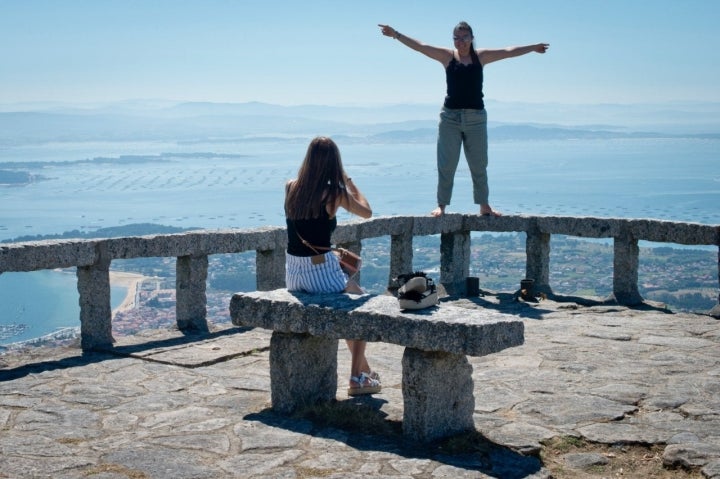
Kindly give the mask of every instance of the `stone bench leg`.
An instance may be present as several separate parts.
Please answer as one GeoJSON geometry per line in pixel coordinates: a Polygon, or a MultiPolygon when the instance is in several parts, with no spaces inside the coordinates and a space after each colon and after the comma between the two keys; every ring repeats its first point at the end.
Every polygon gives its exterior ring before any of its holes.
{"type": "Polygon", "coordinates": [[[473,390],[472,367],[464,355],[441,352],[429,352],[406,347],[402,360],[402,390],[404,401],[403,434],[407,437],[417,441],[426,442],[474,429],[473,413],[475,404],[473,390]]]}
{"type": "Polygon", "coordinates": [[[337,363],[338,339],[329,339],[302,334],[273,332],[270,343],[270,358],[271,399],[273,410],[287,414],[303,407],[336,400],[337,387],[337,363]]]}

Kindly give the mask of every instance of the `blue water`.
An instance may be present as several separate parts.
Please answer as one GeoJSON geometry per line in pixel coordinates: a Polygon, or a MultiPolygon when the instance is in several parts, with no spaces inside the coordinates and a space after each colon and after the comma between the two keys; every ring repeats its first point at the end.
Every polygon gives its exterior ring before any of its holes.
{"type": "MultiPolygon", "coordinates": [[[[284,181],[295,176],[305,152],[306,141],[240,141],[236,142],[183,144],[156,142],[119,143],[89,142],[44,144],[0,149],[0,162],[43,162],[42,168],[29,170],[47,179],[20,187],[0,187],[0,240],[77,230],[88,233],[99,228],[136,223],[155,223],[172,226],[208,228],[249,227],[284,224],[282,205],[284,181]],[[189,154],[141,163],[71,163],[79,160],[126,155],[159,155],[163,153],[189,154]],[[208,152],[228,155],[206,159],[191,153],[208,152]]],[[[688,139],[621,139],[617,140],[578,140],[491,142],[489,174],[492,206],[507,214],[524,214],[646,218],[720,225],[720,141],[688,139]]],[[[404,144],[363,144],[338,140],[347,170],[369,199],[376,215],[426,215],[435,205],[435,144],[426,143],[404,144]]],[[[40,336],[58,327],[79,326],[75,276],[53,271],[30,273],[5,273],[0,276],[0,324],[25,323],[31,325],[27,333],[4,342],[40,336]]],[[[463,157],[458,170],[450,212],[476,212],[467,168],[463,157]]],[[[119,304],[124,294],[116,288],[113,301],[119,304]]],[[[339,215],[340,222],[351,218],[347,214],[339,215]]]]}
{"type": "MultiPolygon", "coordinates": [[[[0,338],[0,345],[28,340],[49,334],[59,329],[69,327],[79,327],[79,297],[75,271],[44,270],[30,273],[18,272],[6,272],[0,275],[0,325],[25,325],[19,333],[0,338]]],[[[115,308],[121,303],[127,292],[126,288],[115,286],[111,288],[111,307],[115,308]]]]}
{"type": "MultiPolygon", "coordinates": [[[[0,187],[0,239],[73,230],[88,231],[103,227],[144,222],[186,227],[218,228],[284,224],[282,209],[283,183],[294,176],[305,152],[305,143],[246,143],[181,145],[168,143],[51,145],[0,150],[0,161],[44,161],[45,167],[32,171],[49,179],[21,187],[0,187]],[[176,157],[164,162],[99,164],[85,163],[60,165],[64,162],[101,156],[114,157],[127,154],[191,153],[208,151],[249,156],[206,159],[176,157]]],[[[491,142],[489,171],[492,205],[506,213],[657,218],[713,224],[720,223],[720,174],[720,141],[683,139],[673,140],[634,140],[491,142]]],[[[346,168],[368,196],[376,215],[425,214],[435,206],[435,149],[433,144],[369,145],[340,143],[346,168]]],[[[475,212],[467,166],[461,158],[450,212],[475,212]]]]}

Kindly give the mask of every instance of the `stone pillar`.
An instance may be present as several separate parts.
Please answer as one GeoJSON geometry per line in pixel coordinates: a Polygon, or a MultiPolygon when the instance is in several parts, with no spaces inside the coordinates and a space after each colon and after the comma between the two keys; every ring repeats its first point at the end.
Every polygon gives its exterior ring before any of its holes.
{"type": "Polygon", "coordinates": [[[709,314],[715,318],[720,320],[720,245],[718,248],[718,259],[717,263],[718,269],[718,282],[719,288],[718,297],[718,301],[714,307],[710,310],[709,314]]]}
{"type": "Polygon", "coordinates": [[[629,232],[622,232],[620,235],[614,238],[614,260],[613,283],[613,297],[619,304],[631,306],[642,303],[643,299],[640,294],[638,288],[638,279],[639,251],[638,240],[632,236],[629,232]]]}
{"type": "Polygon", "coordinates": [[[440,260],[440,282],[445,288],[446,292],[450,295],[465,295],[466,291],[466,278],[469,274],[470,250],[470,231],[460,231],[451,233],[442,233],[440,251],[441,255],[440,260]]]}
{"type": "Polygon", "coordinates": [[[468,431],[474,429],[473,415],[475,403],[473,391],[472,367],[464,355],[441,352],[429,352],[406,347],[402,360],[402,388],[404,404],[403,435],[415,441],[427,442],[468,431]]]}
{"type": "Polygon", "coordinates": [[[549,281],[550,259],[550,244],[551,234],[541,232],[536,228],[532,228],[527,231],[526,242],[526,278],[534,280],[534,291],[552,295],[552,290],[549,281]]]}
{"type": "Polygon", "coordinates": [[[110,347],[114,341],[112,334],[112,320],[111,293],[109,273],[110,260],[103,248],[99,246],[98,260],[93,265],[77,267],[77,271],[80,313],[81,331],[81,346],[83,350],[89,350],[98,347],[110,347]]]}
{"type": "Polygon", "coordinates": [[[303,407],[335,400],[337,389],[337,364],[338,340],[301,334],[273,332],[270,343],[270,357],[271,400],[273,409],[280,413],[289,414],[303,407]]]}
{"type": "Polygon", "coordinates": [[[285,287],[285,250],[281,248],[277,248],[270,250],[256,250],[256,287],[258,291],[268,291],[285,287]]]}
{"type": "Polygon", "coordinates": [[[207,310],[206,286],[208,267],[208,255],[190,255],[178,257],[176,261],[176,317],[177,325],[180,330],[208,331],[208,326],[206,318],[207,310]]]}
{"type": "Polygon", "coordinates": [[[390,263],[388,283],[389,286],[395,286],[393,279],[402,274],[413,272],[413,236],[411,231],[396,235],[391,235],[390,263]]]}

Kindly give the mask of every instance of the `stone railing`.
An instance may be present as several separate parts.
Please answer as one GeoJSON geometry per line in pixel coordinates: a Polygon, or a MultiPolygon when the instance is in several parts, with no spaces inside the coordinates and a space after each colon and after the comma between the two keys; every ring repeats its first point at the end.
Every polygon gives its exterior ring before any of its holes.
{"type": "MultiPolygon", "coordinates": [[[[640,304],[643,300],[638,290],[639,240],[687,245],[720,245],[720,226],[653,220],[570,217],[505,216],[497,218],[474,215],[449,214],[440,218],[403,216],[383,217],[340,224],[332,237],[335,243],[360,253],[362,239],[391,236],[391,243],[388,285],[393,277],[413,269],[413,236],[440,235],[440,282],[449,294],[464,294],[470,265],[471,232],[526,232],[526,278],[534,279],[534,291],[552,295],[549,281],[550,261],[550,239],[553,234],[591,238],[610,238],[614,239],[613,290],[610,300],[629,306],[640,304]]],[[[112,345],[110,286],[110,267],[112,260],[146,257],[176,257],[176,318],[179,329],[206,330],[206,285],[209,255],[256,251],[256,278],[258,291],[284,287],[284,271],[286,236],[285,227],[267,227],[254,229],[203,230],[172,234],[85,240],[56,240],[0,244],[0,273],[8,271],[31,271],[77,266],[82,348],[112,345]]],[[[720,318],[720,306],[716,304],[710,314],[720,318]]],[[[720,284],[720,248],[718,258],[718,279],[720,284]]]]}

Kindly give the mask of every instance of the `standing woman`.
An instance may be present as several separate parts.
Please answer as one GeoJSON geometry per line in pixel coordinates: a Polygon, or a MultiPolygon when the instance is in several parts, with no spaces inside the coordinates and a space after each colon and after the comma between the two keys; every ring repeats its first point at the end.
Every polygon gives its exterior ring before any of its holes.
{"type": "MultiPolygon", "coordinates": [[[[310,143],[296,179],[287,182],[284,208],[286,217],[288,244],[286,255],[286,285],[288,290],[312,293],[337,293],[346,292],[360,294],[364,293],[358,283],[343,272],[338,259],[333,252],[328,250],[331,245],[331,235],[337,225],[336,213],[340,207],[363,218],[372,217],[372,211],[368,201],[344,170],[338,147],[332,139],[325,137],[316,137],[310,143]],[[318,249],[326,252],[318,254],[318,249]]],[[[346,340],[351,356],[351,376],[348,391],[350,396],[376,393],[381,390],[379,376],[371,370],[365,357],[366,341],[346,340]]]]}
{"type": "Polygon", "coordinates": [[[453,30],[454,49],[431,46],[402,34],[388,25],[379,24],[383,35],[394,38],[404,45],[442,63],[446,73],[447,92],[441,113],[437,146],[437,166],[438,170],[437,207],[430,213],[434,216],[442,216],[451,199],[455,173],[458,165],[461,144],[472,176],[474,202],[480,205],[480,214],[490,216],[501,216],[490,207],[487,174],[488,155],[487,150],[487,118],[483,98],[483,67],[489,63],[534,52],[545,53],[550,45],[546,43],[509,47],[501,49],[475,49],[472,28],[465,22],[460,22],[453,30]]]}

